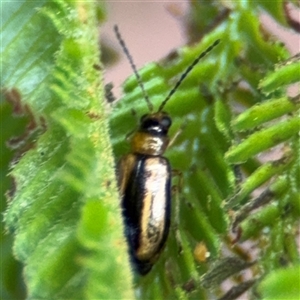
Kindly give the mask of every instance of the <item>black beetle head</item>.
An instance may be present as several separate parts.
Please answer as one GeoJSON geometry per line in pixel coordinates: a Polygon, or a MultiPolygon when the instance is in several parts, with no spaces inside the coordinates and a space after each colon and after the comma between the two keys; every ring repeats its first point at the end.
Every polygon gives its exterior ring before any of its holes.
{"type": "Polygon", "coordinates": [[[159,113],[150,114],[146,114],[141,117],[140,122],[140,131],[149,133],[150,134],[157,136],[163,136],[167,135],[169,129],[172,123],[171,119],[167,113],[161,112],[157,112],[159,113]]]}

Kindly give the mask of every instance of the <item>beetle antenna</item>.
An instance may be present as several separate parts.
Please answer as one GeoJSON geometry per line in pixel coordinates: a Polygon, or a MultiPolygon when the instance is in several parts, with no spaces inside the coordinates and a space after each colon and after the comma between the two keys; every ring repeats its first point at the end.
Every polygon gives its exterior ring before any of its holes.
{"type": "Polygon", "coordinates": [[[123,39],[122,38],[117,25],[115,25],[114,28],[115,33],[118,40],[123,50],[123,51],[127,57],[132,69],[133,69],[135,75],[137,79],[137,81],[141,89],[145,100],[147,104],[150,111],[150,112],[153,111],[153,107],[152,103],[151,103],[148,95],[145,90],[142,80],[138,72],[134,63],[131,55],[123,39]]]}
{"type": "Polygon", "coordinates": [[[209,53],[213,48],[219,44],[220,40],[221,39],[218,39],[197,57],[187,68],[182,74],[181,76],[175,85],[169,93],[167,97],[165,99],[161,104],[158,110],[158,112],[162,111],[165,105],[171,97],[176,91],[180,85],[189,73],[201,59],[209,53]]]}

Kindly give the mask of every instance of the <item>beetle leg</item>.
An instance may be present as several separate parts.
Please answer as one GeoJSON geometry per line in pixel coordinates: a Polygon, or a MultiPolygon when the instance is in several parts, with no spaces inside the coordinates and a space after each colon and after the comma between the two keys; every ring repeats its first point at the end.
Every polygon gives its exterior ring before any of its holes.
{"type": "Polygon", "coordinates": [[[186,119],[181,125],[180,127],[174,135],[169,142],[168,147],[168,148],[172,146],[175,142],[177,138],[181,135],[185,128],[187,123],[186,119]]]}
{"type": "Polygon", "coordinates": [[[179,216],[180,210],[180,195],[182,191],[183,181],[183,175],[181,171],[177,170],[172,170],[172,177],[177,177],[178,179],[175,185],[172,186],[172,194],[175,201],[174,206],[174,221],[173,226],[175,234],[175,238],[177,243],[178,249],[178,254],[182,254],[182,245],[179,228],[180,226],[180,214],[179,216]]]}

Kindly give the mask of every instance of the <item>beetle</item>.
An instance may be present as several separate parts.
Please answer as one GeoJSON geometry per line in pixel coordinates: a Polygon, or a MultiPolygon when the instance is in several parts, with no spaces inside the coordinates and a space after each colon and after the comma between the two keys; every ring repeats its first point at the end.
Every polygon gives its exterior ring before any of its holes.
{"type": "Polygon", "coordinates": [[[184,79],[197,63],[203,57],[215,47],[221,40],[217,40],[196,58],[192,64],[187,68],[168,95],[163,101],[157,111],[153,112],[153,106],[145,90],[139,74],[136,69],[131,56],[121,36],[117,26],[114,27],[116,36],[123,50],[127,57],[136,77],[149,109],[149,113],[141,116],[139,127],[131,136],[131,152],[120,159],[117,169],[122,211],[124,222],[125,234],[128,244],[129,252],[133,266],[140,275],[146,275],[151,269],[153,265],[157,260],[166,242],[170,226],[171,212],[171,167],[169,161],[163,155],[167,148],[171,143],[168,136],[168,132],[172,122],[171,118],[163,109],[166,104],[184,79]]]}

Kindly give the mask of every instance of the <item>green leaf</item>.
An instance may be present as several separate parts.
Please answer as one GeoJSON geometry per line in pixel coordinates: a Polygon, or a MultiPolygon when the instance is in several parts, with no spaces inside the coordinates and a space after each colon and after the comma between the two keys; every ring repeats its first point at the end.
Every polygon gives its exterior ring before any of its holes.
{"type": "MultiPolygon", "coordinates": [[[[134,295],[139,299],[193,299],[220,298],[220,282],[235,276],[243,269],[217,264],[231,257],[247,269],[253,264],[248,255],[253,248],[239,247],[238,242],[252,238],[260,255],[255,266],[263,277],[282,266],[282,262],[293,265],[300,261],[295,238],[299,216],[299,138],[298,97],[288,98],[284,87],[298,78],[297,68],[280,65],[274,73],[274,64],[286,60],[289,54],[280,41],[271,40],[261,30],[259,15],[262,8],[266,10],[281,24],[284,13],[280,0],[270,9],[260,2],[235,1],[229,4],[221,1],[208,4],[190,3],[189,21],[184,24],[190,44],[178,49],[161,61],[150,63],[140,70],[142,80],[156,110],[184,71],[203,50],[220,38],[222,42],[194,67],[167,104],[164,109],[173,119],[170,137],[182,131],[166,154],[173,168],[182,172],[182,177],[173,180],[174,192],[172,199],[172,223],[166,246],[150,273],[143,277],[136,275],[132,281],[119,204],[119,197],[115,179],[115,161],[130,150],[125,137],[138,126],[131,112],[133,107],[138,117],[149,112],[134,75],[124,83],[124,95],[108,115],[102,87],[102,68],[99,64],[97,20],[106,18],[101,3],[57,1],[24,1],[4,3],[2,57],[3,73],[1,84],[6,99],[16,104],[28,117],[23,121],[13,119],[5,101],[0,104],[5,117],[1,118],[1,126],[6,129],[2,139],[17,150],[16,158],[6,149],[1,157],[1,177],[5,177],[9,171],[16,184],[5,210],[5,225],[14,240],[12,247],[9,238],[2,238],[4,275],[2,279],[3,295],[8,299],[24,298],[24,290],[20,289],[20,278],[24,278],[28,299],[133,299],[134,295]],[[274,162],[261,163],[255,155],[283,142],[284,149],[282,158],[274,162]],[[204,275],[216,277],[216,291],[208,288],[201,283],[204,275]],[[22,275],[16,265],[10,266],[9,246],[24,268],[22,275]],[[240,216],[235,228],[239,234],[232,242],[231,238],[230,222],[240,216]],[[268,182],[272,182],[256,198],[251,195],[268,182]],[[258,87],[260,81],[264,92],[274,92],[270,96],[262,94],[258,87]],[[200,244],[204,252],[199,255],[196,250],[200,244]],[[9,161],[13,161],[13,167],[8,171],[9,161]],[[231,165],[246,161],[242,166],[231,165]],[[203,10],[208,14],[202,19],[203,10]]],[[[224,292],[224,298],[243,293],[256,282],[256,278],[251,278],[224,292]]],[[[296,57],[282,64],[298,65],[296,57]]]]}
{"type": "Polygon", "coordinates": [[[239,131],[248,130],[254,128],[263,124],[269,121],[282,116],[285,114],[291,113],[297,110],[300,106],[299,96],[294,98],[284,97],[276,99],[271,99],[262,103],[253,106],[247,110],[237,116],[232,122],[232,126],[235,131],[239,131]]]}
{"type": "Polygon", "coordinates": [[[290,167],[291,164],[294,160],[292,153],[287,153],[286,156],[276,161],[268,162],[258,168],[240,185],[240,189],[238,193],[226,203],[226,207],[232,207],[241,202],[252,192],[266,182],[275,175],[279,175],[290,167]]]}
{"type": "Polygon", "coordinates": [[[289,84],[295,83],[300,81],[300,62],[299,58],[295,61],[289,62],[285,64],[280,64],[276,69],[260,82],[259,86],[262,90],[263,92],[267,94],[275,90],[283,87],[289,84]]]}
{"type": "Polygon", "coordinates": [[[256,2],[255,5],[259,5],[268,13],[279,23],[284,26],[287,26],[287,23],[285,15],[283,8],[284,5],[287,5],[281,0],[277,0],[272,2],[272,5],[267,5],[269,4],[265,1],[254,1],[256,2]]]}
{"type": "Polygon", "coordinates": [[[300,289],[299,283],[300,279],[300,269],[299,264],[298,266],[290,267],[285,269],[279,270],[274,271],[267,276],[258,286],[258,290],[262,297],[262,299],[269,300],[284,299],[295,300],[299,299],[300,289]]]}
{"type": "Polygon", "coordinates": [[[261,209],[256,213],[247,218],[246,220],[242,222],[240,227],[242,235],[240,239],[242,241],[249,240],[247,239],[258,237],[261,235],[261,231],[262,229],[270,227],[274,223],[279,221],[279,218],[280,212],[278,208],[277,203],[271,203],[271,204],[261,209]]]}
{"type": "Polygon", "coordinates": [[[219,131],[222,132],[229,142],[233,137],[233,136],[230,130],[230,126],[231,114],[229,106],[226,104],[220,99],[219,98],[216,102],[215,107],[215,117],[216,125],[219,131]]]}
{"type": "Polygon", "coordinates": [[[271,148],[289,139],[294,136],[298,133],[300,124],[300,120],[299,116],[295,116],[271,126],[267,128],[254,133],[248,137],[239,144],[233,147],[226,153],[226,157],[229,163],[242,163],[254,155],[271,148]]]}
{"type": "Polygon", "coordinates": [[[24,1],[4,3],[6,11],[10,13],[4,23],[2,29],[5,37],[2,52],[4,64],[4,73],[2,85],[6,90],[13,89],[18,91],[21,102],[31,114],[38,128],[44,126],[44,132],[37,137],[33,147],[23,155],[10,173],[17,185],[5,215],[6,227],[14,234],[14,254],[24,265],[24,278],[26,285],[28,299],[44,298],[69,299],[105,299],[110,298],[112,287],[116,298],[132,298],[131,279],[128,259],[119,259],[127,256],[127,248],[123,233],[123,229],[114,172],[114,159],[111,151],[104,106],[103,91],[98,71],[92,67],[98,63],[98,38],[96,16],[96,6],[92,3],[71,3],[58,0],[54,2],[43,1],[39,2],[24,1]]]}

